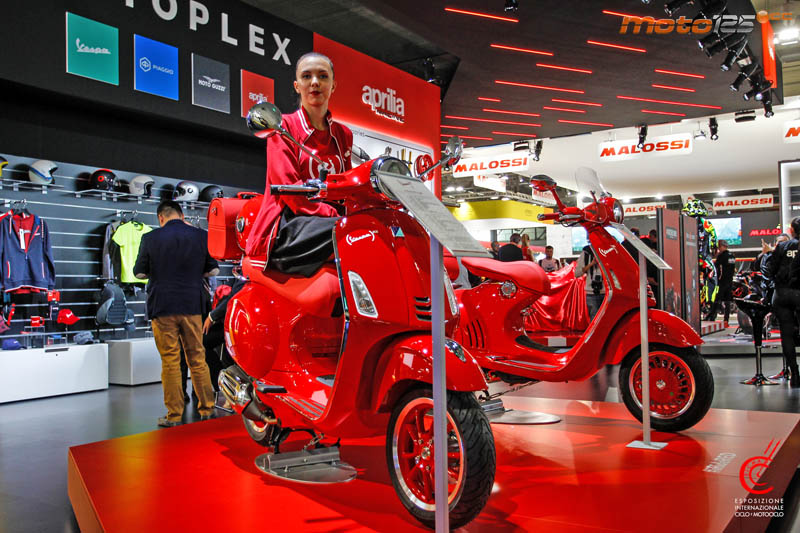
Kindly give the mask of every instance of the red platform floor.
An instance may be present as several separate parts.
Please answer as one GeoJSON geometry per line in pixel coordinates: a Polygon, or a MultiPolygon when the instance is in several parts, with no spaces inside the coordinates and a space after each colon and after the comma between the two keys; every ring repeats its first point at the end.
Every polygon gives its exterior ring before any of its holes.
{"type": "MultiPolygon", "coordinates": [[[[739,478],[740,466],[751,457],[762,456],[770,443],[781,441],[760,481],[773,488],[764,498],[780,499],[796,469],[800,455],[800,415],[713,409],[697,427],[680,434],[654,433],[654,440],[670,442],[663,452],[625,448],[630,441],[641,438],[641,428],[621,404],[551,399],[507,398],[506,407],[558,414],[564,419],[558,424],[539,426],[493,425],[497,452],[497,470],[494,491],[481,515],[461,531],[498,533],[528,531],[547,532],[632,531],[652,533],[669,532],[764,531],[770,518],[734,517],[737,500],[749,497],[739,478]]],[[[348,484],[313,486],[277,480],[262,473],[254,466],[254,458],[265,450],[249,439],[238,416],[217,419],[69,448],[68,483],[69,496],[82,532],[241,531],[382,531],[425,531],[404,509],[391,488],[382,438],[342,442],[341,457],[359,470],[359,478],[348,484]]]]}

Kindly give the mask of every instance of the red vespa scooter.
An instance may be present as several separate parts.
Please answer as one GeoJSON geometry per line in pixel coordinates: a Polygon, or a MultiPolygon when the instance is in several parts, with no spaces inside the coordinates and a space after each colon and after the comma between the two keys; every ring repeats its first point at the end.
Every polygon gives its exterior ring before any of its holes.
{"type": "MultiPolygon", "coordinates": [[[[462,258],[463,264],[475,274],[491,280],[471,289],[456,291],[461,307],[459,326],[454,338],[467,348],[487,372],[490,380],[516,385],[541,381],[558,382],[588,379],[607,364],[619,364],[619,391],[625,405],[638,420],[642,418],[642,389],[638,287],[639,272],[638,263],[606,229],[613,223],[622,223],[623,207],[603,189],[593,170],[584,168],[578,171],[579,190],[590,194],[594,201],[583,209],[565,206],[556,193],[554,180],[544,175],[534,177],[531,184],[536,190],[553,192],[557,205],[557,212],[538,216],[540,220],[553,220],[568,226],[582,225],[587,231],[590,243],[601,270],[606,296],[598,313],[585,331],[559,332],[548,343],[548,332],[525,331],[525,316],[531,313],[536,300],[550,292],[548,275],[536,263],[523,261],[504,263],[490,259],[462,258]]],[[[710,367],[695,347],[703,342],[690,326],[675,315],[656,309],[648,311],[649,337],[651,422],[653,429],[661,431],[680,431],[693,426],[705,416],[713,400],[714,384],[710,367]]],[[[655,307],[655,299],[648,294],[649,307],[655,307]]]]}
{"type": "MultiPolygon", "coordinates": [[[[265,269],[265,257],[243,257],[242,268],[249,282],[229,303],[225,323],[226,344],[236,364],[222,371],[219,382],[224,395],[242,417],[248,433],[257,443],[275,450],[256,459],[259,467],[268,473],[303,482],[327,482],[353,479],[356,470],[339,460],[339,443],[322,447],[323,440],[386,435],[386,461],[395,490],[407,510],[422,523],[433,528],[435,509],[433,447],[431,307],[429,263],[430,245],[426,231],[382,185],[381,173],[389,172],[414,179],[405,161],[383,156],[344,173],[329,175],[302,184],[271,186],[272,194],[303,194],[315,200],[340,201],[346,212],[334,229],[335,260],[308,279],[265,269]],[[311,440],[301,452],[281,452],[280,446],[290,433],[300,431],[311,434],[311,440]]],[[[495,468],[495,447],[490,425],[474,394],[488,387],[479,364],[456,341],[446,340],[449,504],[451,527],[463,526],[481,512],[492,490],[495,468]]],[[[273,104],[261,103],[253,107],[247,119],[251,129],[279,134],[295,142],[281,125],[281,114],[273,104]]],[[[237,240],[244,242],[260,202],[260,196],[243,205],[236,223],[237,240]]],[[[459,309],[449,280],[445,279],[447,333],[453,334],[459,309]]],[[[451,143],[442,162],[460,158],[460,145],[451,143]]]]}

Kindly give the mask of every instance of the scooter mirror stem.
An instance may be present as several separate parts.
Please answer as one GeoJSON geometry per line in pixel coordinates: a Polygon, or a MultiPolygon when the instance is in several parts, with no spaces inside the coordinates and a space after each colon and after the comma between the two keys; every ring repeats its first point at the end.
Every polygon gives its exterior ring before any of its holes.
{"type": "Polygon", "coordinates": [[[448,164],[453,165],[459,161],[463,152],[463,147],[461,139],[458,136],[450,138],[445,148],[444,156],[435,164],[417,176],[419,179],[424,181],[424,177],[447,162],[448,164]]]}

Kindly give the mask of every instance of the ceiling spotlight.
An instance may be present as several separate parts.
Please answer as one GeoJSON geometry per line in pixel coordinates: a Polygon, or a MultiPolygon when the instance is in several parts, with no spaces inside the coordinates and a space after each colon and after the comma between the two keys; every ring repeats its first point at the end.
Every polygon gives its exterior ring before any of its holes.
{"type": "Polygon", "coordinates": [[[726,49],[731,51],[740,45],[741,41],[746,40],[745,34],[734,33],[721,39],[712,45],[704,49],[704,51],[708,57],[712,57],[718,53],[726,49]]]}
{"type": "Polygon", "coordinates": [[[459,186],[455,188],[456,192],[462,192],[464,191],[464,187],[463,186],[459,186]]]}
{"type": "Polygon", "coordinates": [[[726,10],[727,6],[727,0],[719,0],[715,1],[711,0],[705,7],[704,6],[695,18],[695,19],[713,19],[715,15],[720,15],[726,10]]]}
{"type": "Polygon", "coordinates": [[[697,141],[704,141],[707,139],[706,134],[704,130],[701,129],[694,133],[694,140],[697,141]]]}
{"type": "Polygon", "coordinates": [[[727,55],[720,67],[722,71],[729,71],[732,67],[733,63],[739,59],[743,54],[748,41],[744,37],[739,45],[729,50],[727,55]]]}
{"type": "Polygon", "coordinates": [[[764,112],[764,116],[767,118],[774,116],[772,105],[771,95],[768,90],[768,95],[764,98],[763,102],[764,112]]]}
{"type": "Polygon", "coordinates": [[[721,39],[719,33],[709,33],[708,35],[697,41],[697,43],[700,49],[704,49],[712,45],[721,39]]]}
{"type": "Polygon", "coordinates": [[[737,93],[743,82],[747,80],[752,78],[759,69],[759,65],[756,63],[752,63],[741,69],[740,72],[735,80],[730,86],[731,90],[737,93]]]}
{"type": "Polygon", "coordinates": [[[638,132],[638,139],[637,148],[642,149],[645,143],[648,131],[647,125],[640,125],[638,132]]]}
{"type": "Polygon", "coordinates": [[[673,17],[675,13],[681,9],[686,6],[693,5],[693,0],[673,0],[664,5],[664,9],[666,13],[669,17],[673,17]]]}
{"type": "Polygon", "coordinates": [[[751,100],[755,100],[759,101],[763,100],[764,92],[769,90],[771,86],[771,82],[762,77],[756,80],[751,80],[751,90],[743,94],[743,99],[747,101],[751,100]]]}
{"type": "Polygon", "coordinates": [[[422,62],[423,78],[429,83],[440,85],[442,84],[442,80],[437,76],[436,69],[433,60],[429,57],[423,60],[422,62]]]}
{"type": "Polygon", "coordinates": [[[446,187],[445,192],[451,192],[455,191],[455,187],[451,185],[451,186],[446,187]]]}
{"type": "Polygon", "coordinates": [[[517,12],[519,7],[518,4],[518,0],[506,0],[505,3],[504,11],[509,12],[517,12]]]}
{"type": "Polygon", "coordinates": [[[735,112],[735,117],[734,119],[736,123],[747,122],[754,121],[756,118],[755,111],[751,110],[744,110],[735,112]]]}
{"type": "Polygon", "coordinates": [[[714,141],[718,140],[719,136],[718,135],[718,123],[716,117],[711,117],[709,120],[709,124],[710,140],[714,141]]]}
{"type": "Polygon", "coordinates": [[[631,197],[629,196],[624,196],[622,199],[623,203],[630,203],[631,199],[631,197]]]}
{"type": "Polygon", "coordinates": [[[540,159],[541,151],[542,153],[543,141],[541,140],[537,140],[534,146],[533,160],[538,162],[540,159]]]}
{"type": "Polygon", "coordinates": [[[655,197],[656,200],[663,200],[663,195],[659,193],[660,194],[656,194],[655,197]]]}
{"type": "Polygon", "coordinates": [[[726,196],[726,190],[724,189],[720,189],[718,193],[719,196],[726,196]]]}

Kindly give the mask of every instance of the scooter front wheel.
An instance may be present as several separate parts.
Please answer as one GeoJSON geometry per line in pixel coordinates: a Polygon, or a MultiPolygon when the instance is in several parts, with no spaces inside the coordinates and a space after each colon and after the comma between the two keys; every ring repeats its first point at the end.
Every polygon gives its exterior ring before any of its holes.
{"type": "MultiPolygon", "coordinates": [[[[490,425],[482,409],[472,394],[447,391],[447,443],[448,499],[450,528],[462,527],[476,517],[485,505],[492,490],[496,463],[494,440],[490,425]]],[[[394,488],[406,508],[415,518],[431,529],[435,526],[433,416],[433,403],[431,387],[412,389],[402,397],[394,408],[388,427],[386,449],[388,467],[394,488]]]]}
{"type": "MultiPolygon", "coordinates": [[[[705,359],[693,348],[682,349],[658,344],[651,344],[649,355],[650,407],[652,429],[657,431],[672,432],[682,431],[693,426],[703,418],[710,408],[714,394],[714,383],[712,373],[705,359]]],[[[642,385],[641,354],[638,348],[629,353],[621,364],[619,374],[619,389],[621,398],[628,409],[638,420],[642,421],[642,385]]]]}

